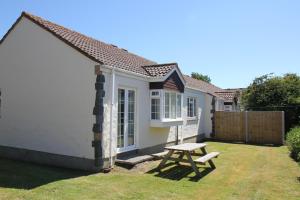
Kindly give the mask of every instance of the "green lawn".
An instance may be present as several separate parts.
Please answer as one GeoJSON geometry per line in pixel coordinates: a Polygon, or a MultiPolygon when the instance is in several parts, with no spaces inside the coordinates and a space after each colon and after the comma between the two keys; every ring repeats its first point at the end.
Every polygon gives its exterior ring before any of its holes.
{"type": "Polygon", "coordinates": [[[117,167],[110,173],[106,174],[101,173],[95,174],[89,174],[82,172],[41,166],[25,163],[0,159],[0,199],[26,199],[30,200],[35,199],[77,199],[81,200],[86,199],[176,199],[202,199],[207,200],[211,199],[215,200],[220,199],[224,200],[228,199],[232,200],[237,199],[296,199],[300,200],[300,168],[298,164],[289,158],[287,147],[271,147],[237,144],[232,144],[213,142],[207,142],[208,146],[208,151],[221,151],[220,157],[215,159],[216,169],[212,171],[207,168],[201,168],[203,176],[201,179],[196,179],[191,171],[189,167],[170,165],[160,174],[152,170],[158,163],[158,161],[142,164],[133,169],[129,170],[117,167]]]}

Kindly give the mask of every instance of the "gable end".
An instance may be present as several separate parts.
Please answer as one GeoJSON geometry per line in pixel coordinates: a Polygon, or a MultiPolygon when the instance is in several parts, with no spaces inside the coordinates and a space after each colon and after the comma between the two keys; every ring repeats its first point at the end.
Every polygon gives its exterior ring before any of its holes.
{"type": "Polygon", "coordinates": [[[149,87],[151,89],[167,89],[172,90],[183,93],[184,91],[184,84],[181,80],[177,72],[175,70],[165,81],[161,82],[150,82],[149,87]]]}

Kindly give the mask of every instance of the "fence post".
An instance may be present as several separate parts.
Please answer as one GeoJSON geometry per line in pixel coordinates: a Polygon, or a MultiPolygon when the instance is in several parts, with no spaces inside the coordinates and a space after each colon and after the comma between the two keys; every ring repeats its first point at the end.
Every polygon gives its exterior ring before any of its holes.
{"type": "Polygon", "coordinates": [[[248,111],[245,111],[245,130],[246,142],[247,144],[249,139],[248,136],[249,138],[248,131],[248,111]]]}
{"type": "Polygon", "coordinates": [[[282,144],[284,144],[284,140],[285,130],[285,120],[284,111],[282,111],[282,144]]]}

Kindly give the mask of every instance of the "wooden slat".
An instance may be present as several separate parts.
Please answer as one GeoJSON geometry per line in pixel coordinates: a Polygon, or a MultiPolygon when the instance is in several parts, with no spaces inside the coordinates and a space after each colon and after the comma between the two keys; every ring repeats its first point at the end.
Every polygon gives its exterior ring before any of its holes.
{"type": "Polygon", "coordinates": [[[168,151],[166,151],[162,152],[153,154],[150,155],[157,158],[161,158],[167,155],[168,153],[168,151]]]}
{"type": "Polygon", "coordinates": [[[195,160],[194,161],[194,162],[202,164],[204,164],[208,161],[216,157],[221,153],[218,152],[213,152],[206,154],[206,155],[199,158],[195,160]]]}
{"type": "Polygon", "coordinates": [[[186,143],[178,145],[177,145],[166,147],[164,148],[170,150],[186,151],[193,151],[197,149],[203,148],[207,145],[204,143],[186,143]]]}

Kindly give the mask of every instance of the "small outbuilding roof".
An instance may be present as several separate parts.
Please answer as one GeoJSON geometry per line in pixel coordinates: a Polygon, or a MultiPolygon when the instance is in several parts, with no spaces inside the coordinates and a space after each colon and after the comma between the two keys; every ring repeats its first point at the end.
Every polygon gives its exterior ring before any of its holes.
{"type": "Polygon", "coordinates": [[[241,94],[243,90],[243,88],[234,88],[232,89],[225,89],[222,91],[215,92],[218,94],[218,95],[222,97],[225,101],[226,102],[233,102],[235,97],[239,97],[241,94]]]}

